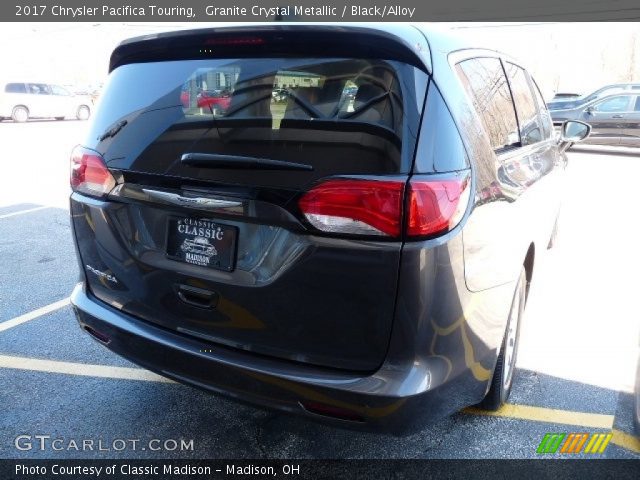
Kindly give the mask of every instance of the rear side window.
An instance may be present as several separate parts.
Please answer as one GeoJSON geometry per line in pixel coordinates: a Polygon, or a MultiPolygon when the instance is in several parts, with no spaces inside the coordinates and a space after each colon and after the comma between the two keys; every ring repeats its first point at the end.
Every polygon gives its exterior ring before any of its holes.
{"type": "Polygon", "coordinates": [[[50,88],[47,84],[43,84],[29,83],[27,89],[28,89],[28,93],[38,95],[48,95],[52,92],[50,92],[50,88]]]}
{"type": "Polygon", "coordinates": [[[8,93],[26,93],[26,89],[25,84],[21,83],[10,83],[5,86],[5,92],[8,93]]]}
{"type": "Polygon", "coordinates": [[[432,80],[429,85],[427,99],[418,146],[416,151],[415,168],[415,173],[434,173],[456,171],[468,168],[468,160],[463,142],[449,110],[437,86],[432,80]]]}
{"type": "Polygon", "coordinates": [[[504,64],[508,80],[510,85],[519,124],[520,137],[522,146],[530,145],[541,141],[544,137],[535,101],[525,71],[521,68],[506,61],[504,64]]]}
{"type": "Polygon", "coordinates": [[[639,95],[636,99],[635,104],[634,111],[639,112],[640,112],[640,97],[639,95]]]}
{"type": "Polygon", "coordinates": [[[622,112],[628,111],[628,109],[630,98],[629,96],[616,96],[605,100],[595,105],[595,110],[599,112],[607,113],[622,112]]]}
{"type": "Polygon", "coordinates": [[[500,60],[488,57],[466,60],[456,65],[456,70],[482,121],[492,146],[496,152],[519,144],[520,140],[517,121],[508,84],[500,60]]]}
{"type": "MultiPolygon", "coordinates": [[[[120,168],[149,172],[156,171],[180,175],[179,157],[185,153],[209,153],[255,157],[312,164],[313,174],[289,172],[265,172],[260,178],[269,185],[272,178],[281,185],[292,186],[324,176],[340,174],[386,174],[407,173],[411,166],[428,78],[427,74],[413,66],[394,60],[339,58],[242,58],[171,61],[123,65],[113,71],[102,95],[103,99],[94,117],[88,139],[108,138],[99,149],[120,168]],[[127,124],[113,137],[103,135],[123,120],[127,124]]],[[[201,174],[221,181],[242,181],[241,172],[211,170],[201,174]]]]}
{"type": "Polygon", "coordinates": [[[533,79],[529,77],[531,87],[538,106],[539,114],[544,137],[546,139],[550,138],[553,130],[553,121],[551,116],[547,108],[539,88],[533,79]]]}

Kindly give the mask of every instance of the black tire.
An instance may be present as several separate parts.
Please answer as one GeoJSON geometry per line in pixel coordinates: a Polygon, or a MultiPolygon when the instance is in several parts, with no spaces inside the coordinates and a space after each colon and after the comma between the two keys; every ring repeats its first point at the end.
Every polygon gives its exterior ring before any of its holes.
{"type": "Polygon", "coordinates": [[[13,108],[12,113],[12,118],[14,122],[23,123],[27,121],[29,117],[29,111],[26,107],[22,106],[17,106],[13,108]]]}
{"type": "Polygon", "coordinates": [[[64,117],[55,117],[55,120],[60,121],[64,120],[66,118],[64,117]]]}
{"type": "Polygon", "coordinates": [[[504,337],[492,379],[490,388],[484,399],[478,405],[480,408],[491,411],[497,410],[505,404],[511,391],[515,374],[515,368],[521,325],[526,299],[526,289],[527,283],[525,270],[523,266],[520,273],[514,294],[510,310],[504,337]],[[516,329],[513,335],[509,335],[509,331],[512,318],[517,318],[516,329]],[[508,349],[508,344],[513,341],[513,349],[508,361],[506,357],[508,349]]]}
{"type": "Polygon", "coordinates": [[[77,110],[76,114],[76,118],[79,120],[88,120],[90,116],[91,112],[90,108],[86,105],[80,105],[77,110]]]}

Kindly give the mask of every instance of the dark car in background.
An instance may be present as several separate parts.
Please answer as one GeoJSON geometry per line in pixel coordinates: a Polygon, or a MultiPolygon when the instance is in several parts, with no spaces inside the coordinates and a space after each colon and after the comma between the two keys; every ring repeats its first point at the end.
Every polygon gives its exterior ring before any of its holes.
{"type": "Polygon", "coordinates": [[[568,120],[577,120],[585,122],[592,126],[591,134],[585,143],[615,146],[640,147],[640,91],[636,92],[624,92],[593,100],[588,103],[572,109],[558,110],[551,111],[554,124],[559,125],[568,120]]]}
{"type": "Polygon", "coordinates": [[[405,25],[343,26],[291,24],[204,29],[148,36],[125,41],[113,51],[103,99],[82,145],[75,149],[71,161],[71,220],[82,278],[71,298],[80,326],[106,347],[140,365],[175,380],[236,399],[345,426],[400,431],[422,428],[423,423],[475,403],[493,410],[505,403],[513,382],[521,321],[539,257],[554,239],[565,171],[564,144],[583,139],[590,131],[586,123],[566,122],[560,144],[537,86],[519,62],[494,51],[476,49],[436,31],[405,25]],[[223,113],[183,107],[180,97],[195,95],[199,79],[210,85],[230,83],[230,103],[223,113]],[[273,97],[285,84],[288,94],[279,102],[273,97]],[[354,96],[345,102],[345,86],[354,96]]]}
{"type": "Polygon", "coordinates": [[[555,94],[551,101],[562,100],[568,99],[571,98],[576,98],[582,96],[578,93],[564,92],[557,92],[559,93],[555,93],[555,94]]]}
{"type": "Polygon", "coordinates": [[[636,92],[640,93],[640,84],[632,83],[623,83],[604,86],[587,95],[579,96],[571,98],[554,99],[548,102],[547,106],[550,111],[559,110],[578,108],[595,100],[601,98],[617,93],[630,92],[636,92]]]}

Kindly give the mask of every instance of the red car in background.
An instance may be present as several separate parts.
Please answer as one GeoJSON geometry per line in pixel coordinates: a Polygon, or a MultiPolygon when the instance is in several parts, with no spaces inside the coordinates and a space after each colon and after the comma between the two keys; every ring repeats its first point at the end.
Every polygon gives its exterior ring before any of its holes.
{"type": "Polygon", "coordinates": [[[180,99],[181,103],[184,108],[189,108],[191,103],[190,98],[190,92],[187,90],[183,89],[182,91],[181,89],[180,99]]]}
{"type": "Polygon", "coordinates": [[[215,111],[224,112],[229,108],[231,97],[230,92],[217,90],[202,90],[197,96],[197,108],[208,108],[215,112],[215,111]]]}

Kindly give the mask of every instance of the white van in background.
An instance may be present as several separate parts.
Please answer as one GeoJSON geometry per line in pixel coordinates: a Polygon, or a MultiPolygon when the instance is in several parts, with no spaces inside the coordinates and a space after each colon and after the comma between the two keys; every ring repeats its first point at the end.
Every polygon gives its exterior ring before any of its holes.
{"type": "Polygon", "coordinates": [[[13,82],[0,84],[0,121],[10,117],[16,122],[25,122],[31,118],[54,118],[59,121],[68,118],[75,118],[79,120],[87,120],[91,114],[93,104],[90,96],[74,95],[66,89],[57,85],[43,83],[13,82]]]}

